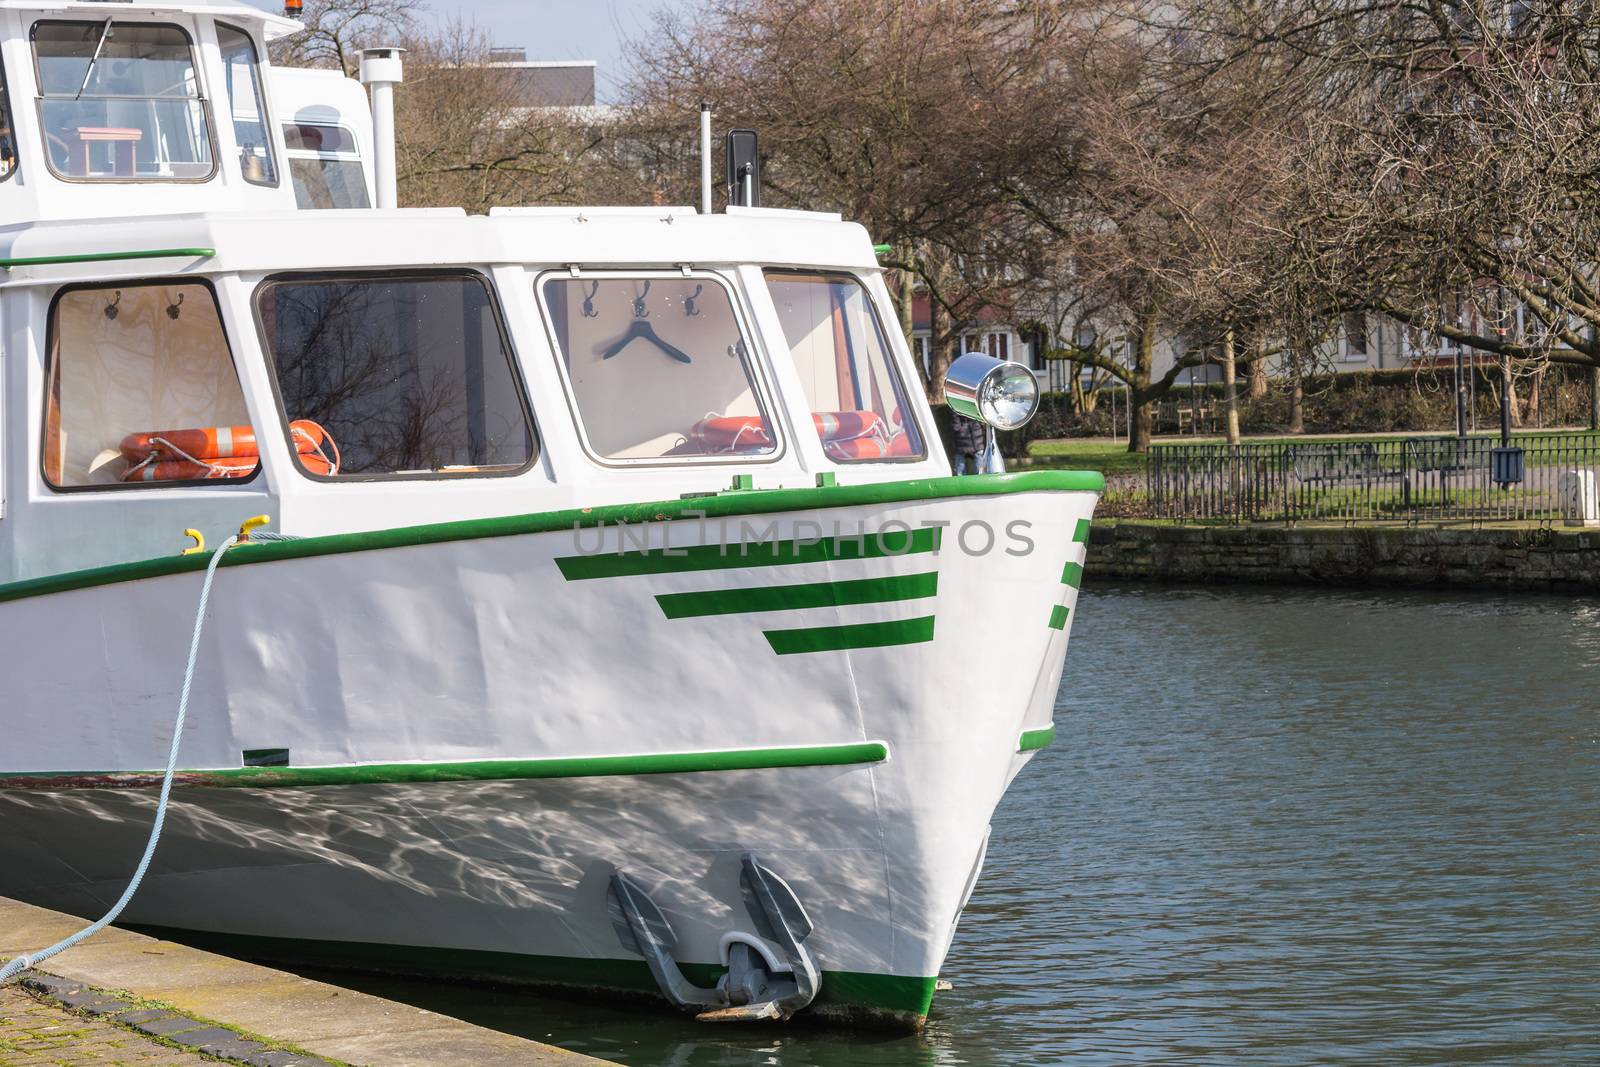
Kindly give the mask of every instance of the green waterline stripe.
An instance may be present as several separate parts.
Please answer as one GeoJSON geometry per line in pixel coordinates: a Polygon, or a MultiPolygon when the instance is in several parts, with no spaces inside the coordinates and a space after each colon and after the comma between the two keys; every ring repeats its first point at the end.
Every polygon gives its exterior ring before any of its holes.
{"type": "MultiPolygon", "coordinates": [[[[880,763],[888,758],[888,746],[881,741],[821,745],[608,756],[418,763],[365,764],[296,767],[264,766],[179,771],[177,777],[184,786],[268,788],[599,777],[839,766],[880,763]]],[[[161,772],[0,772],[0,788],[23,786],[37,788],[56,781],[67,787],[158,787],[161,772]],[[74,786],[72,780],[91,779],[74,786]]]]}
{"type": "Polygon", "coordinates": [[[787,655],[893,646],[929,642],[934,636],[934,616],[925,616],[912,619],[768,631],[762,632],[777,655],[787,655]]]}
{"type": "Polygon", "coordinates": [[[891,602],[932,597],[937,593],[937,571],[877,578],[665,594],[657,594],[656,599],[668,619],[891,602]]]}
{"type": "MultiPolygon", "coordinates": [[[[469,540],[584,529],[597,526],[707,519],[948,499],[955,500],[1033,492],[1102,492],[1105,480],[1099,472],[1047,470],[1005,474],[906,480],[867,484],[748,491],[674,501],[615,505],[446,522],[382,530],[309,537],[288,541],[251,543],[229,550],[220,563],[224,567],[469,540]]],[[[0,602],[149,578],[203,571],[209,559],[205,554],[186,556],[175,553],[170,556],[110,565],[0,584],[0,602]]],[[[251,508],[241,504],[241,522],[251,508]]]]}
{"type": "Polygon", "coordinates": [[[217,254],[214,248],[175,248],[173,249],[133,250],[116,252],[82,253],[0,259],[0,268],[9,269],[17,267],[163,258],[212,258],[217,254]]]}
{"type": "Polygon", "coordinates": [[[1055,727],[1053,723],[1049,727],[1025,731],[1019,735],[1018,748],[1019,753],[1041,749],[1051,744],[1055,736],[1055,727]]]}
{"type": "Polygon", "coordinates": [[[1080,588],[1083,572],[1083,565],[1073,562],[1068,562],[1064,567],[1061,578],[1062,583],[1073,588],[1080,588]]]}
{"type": "MultiPolygon", "coordinates": [[[[643,959],[586,958],[536,955],[498,951],[219,933],[137,924],[133,929],[159,938],[225,954],[300,964],[325,964],[341,969],[427,977],[518,983],[535,986],[609,990],[659,997],[658,987],[643,959]]],[[[807,1011],[870,1021],[875,1015],[915,1026],[928,1011],[935,990],[936,978],[824,970],[818,998],[807,1011]]],[[[726,969],[717,964],[680,962],[685,977],[699,985],[712,988],[726,969]]]]}
{"type": "Polygon", "coordinates": [[[567,581],[655,574],[758,567],[890,557],[934,552],[939,548],[941,528],[931,527],[913,530],[895,528],[878,534],[813,540],[759,541],[600,553],[556,558],[556,563],[567,581]]]}
{"type": "Polygon", "coordinates": [[[1090,534],[1091,522],[1089,519],[1081,519],[1077,521],[1072,541],[1075,543],[1087,543],[1090,534]]]}
{"type": "Polygon", "coordinates": [[[1064,630],[1068,617],[1068,609],[1063,605],[1054,605],[1052,609],[1048,624],[1049,628],[1060,630],[1064,630]]]}

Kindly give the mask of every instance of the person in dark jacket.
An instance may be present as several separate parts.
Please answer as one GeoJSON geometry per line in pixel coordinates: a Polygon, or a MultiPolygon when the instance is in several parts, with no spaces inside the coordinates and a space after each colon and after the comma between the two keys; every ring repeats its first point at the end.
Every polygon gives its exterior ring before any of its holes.
{"type": "Polygon", "coordinates": [[[954,473],[958,475],[969,473],[978,474],[983,472],[983,462],[988,442],[988,428],[986,424],[960,415],[953,415],[952,434],[954,449],[952,460],[954,473]]]}

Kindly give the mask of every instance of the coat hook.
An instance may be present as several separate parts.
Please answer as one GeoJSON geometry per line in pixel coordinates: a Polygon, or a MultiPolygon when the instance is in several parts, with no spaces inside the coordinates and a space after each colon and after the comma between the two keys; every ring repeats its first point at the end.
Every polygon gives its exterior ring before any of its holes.
{"type": "Polygon", "coordinates": [[[651,287],[651,281],[647,279],[644,283],[644,287],[643,292],[636,296],[633,301],[633,313],[636,318],[649,318],[649,313],[646,306],[646,299],[651,287]]]}
{"type": "Polygon", "coordinates": [[[600,286],[600,281],[594,281],[590,290],[583,300],[581,311],[582,316],[588,318],[593,318],[598,316],[598,312],[594,309],[593,302],[600,286]]]}
{"type": "Polygon", "coordinates": [[[684,298],[684,310],[687,317],[695,317],[701,314],[701,312],[696,305],[696,300],[700,295],[704,288],[703,284],[699,284],[693,294],[684,298]]]}
{"type": "Polygon", "coordinates": [[[118,316],[119,312],[118,305],[122,296],[122,291],[118,289],[115,293],[113,301],[105,307],[104,311],[105,317],[109,320],[115,320],[118,316]]]}
{"type": "Polygon", "coordinates": [[[175,302],[167,306],[166,313],[169,319],[176,320],[180,317],[180,308],[184,299],[184,293],[179,293],[175,302]]]}

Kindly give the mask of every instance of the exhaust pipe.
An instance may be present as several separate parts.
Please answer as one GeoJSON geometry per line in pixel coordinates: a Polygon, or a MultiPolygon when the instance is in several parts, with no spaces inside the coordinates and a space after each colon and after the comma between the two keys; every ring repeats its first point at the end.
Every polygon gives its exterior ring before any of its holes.
{"type": "Polygon", "coordinates": [[[362,50],[360,58],[360,81],[369,87],[373,122],[374,179],[377,208],[397,208],[396,156],[393,93],[395,85],[403,81],[401,54],[406,50],[398,47],[377,47],[362,50]]]}
{"type": "Polygon", "coordinates": [[[711,103],[702,101],[700,116],[700,175],[701,195],[700,214],[712,214],[712,146],[711,103]]]}

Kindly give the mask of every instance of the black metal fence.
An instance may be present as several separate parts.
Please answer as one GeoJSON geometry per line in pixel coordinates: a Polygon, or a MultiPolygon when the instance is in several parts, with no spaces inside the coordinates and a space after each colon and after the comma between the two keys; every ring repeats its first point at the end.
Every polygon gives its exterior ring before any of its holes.
{"type": "Polygon", "coordinates": [[[1514,437],[1509,448],[1501,448],[1497,437],[1404,438],[1328,443],[1276,442],[1238,445],[1152,445],[1146,467],[1149,514],[1163,518],[1246,522],[1343,521],[1347,522],[1536,521],[1547,524],[1594,516],[1600,484],[1600,438],[1575,435],[1514,437]]]}

